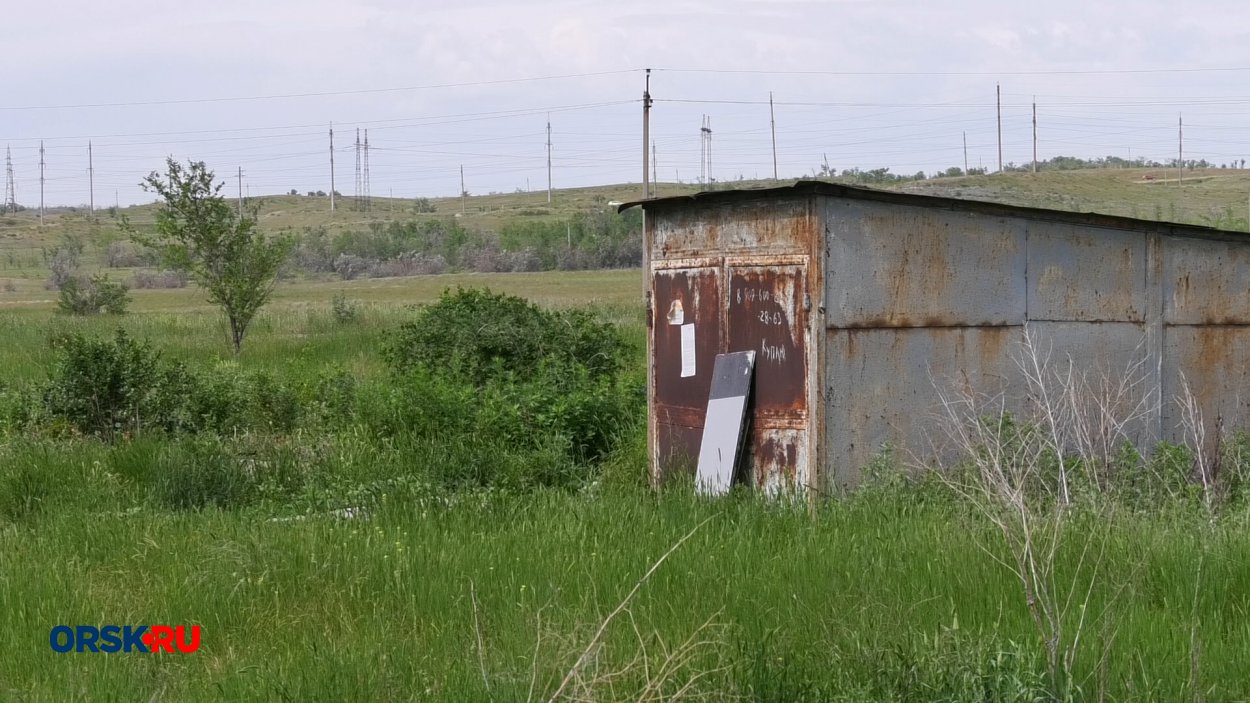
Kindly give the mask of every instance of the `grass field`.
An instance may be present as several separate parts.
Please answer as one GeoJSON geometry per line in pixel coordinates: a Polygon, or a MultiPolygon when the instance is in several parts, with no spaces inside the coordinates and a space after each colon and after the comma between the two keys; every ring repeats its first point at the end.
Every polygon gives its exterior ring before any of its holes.
{"type": "MultiPolygon", "coordinates": [[[[547,700],[594,639],[596,631],[653,563],[689,532],[698,528],[641,587],[591,650],[568,699],[822,701],[1043,701],[1046,692],[1040,647],[1020,601],[1019,586],[995,561],[995,534],[955,504],[902,494],[865,494],[809,514],[745,497],[713,503],[673,494],[614,493],[438,496],[410,487],[382,497],[367,519],[275,521],[266,510],[180,514],[84,502],[0,530],[5,567],[0,583],[0,694],[7,700],[547,700]],[[47,644],[48,630],[57,623],[197,623],[203,628],[201,649],[193,655],[53,654],[47,644]]],[[[1210,530],[1199,518],[1134,516],[1116,523],[1106,558],[1112,574],[1094,595],[1097,605],[1121,587],[1113,633],[1095,631],[1077,661],[1078,699],[1140,700],[1216,700],[1243,700],[1250,692],[1243,661],[1250,639],[1243,612],[1250,596],[1246,557],[1250,544],[1241,522],[1210,530]],[[1192,635],[1202,644],[1196,672],[1191,670],[1192,635]],[[1093,666],[1106,646],[1110,654],[1104,671],[1093,666]],[[1200,559],[1203,563],[1202,592],[1194,591],[1200,559]]],[[[125,451],[85,453],[66,479],[127,484],[125,451]]],[[[1073,547],[1063,555],[1063,569],[1073,570],[1080,552],[1073,547]]]]}
{"type": "MultiPolygon", "coordinates": [[[[79,319],[56,314],[39,264],[0,273],[12,287],[0,295],[0,701],[592,701],[1101,701],[1250,699],[1245,653],[1250,650],[1250,502],[1237,492],[1213,512],[1192,485],[1150,501],[1092,494],[1064,513],[1042,510],[1038,524],[1062,526],[1047,584],[1067,603],[1060,620],[1068,637],[1080,632],[1064,676],[1055,679],[1005,537],[980,506],[939,480],[909,478],[886,456],[864,489],[810,507],[741,493],[718,501],[697,498],[683,482],[648,489],[643,435],[641,272],[634,270],[521,274],[458,274],[345,281],[299,278],[280,283],[237,358],[230,357],[224,325],[197,288],[134,291],[130,314],[79,319]],[[622,335],[624,370],[600,386],[542,371],[477,388],[434,374],[398,374],[384,351],[416,309],[461,286],[521,295],[551,309],[587,306],[622,335]],[[190,429],[81,429],[60,399],[67,382],[130,394],[131,377],[71,377],[63,340],[75,334],[106,341],[120,328],[187,370],[179,385],[225,415],[190,429]],[[50,630],[58,625],[200,625],[203,640],[194,654],[58,654],[49,645],[50,630]],[[579,455],[577,428],[604,430],[604,454],[579,455]]],[[[1126,174],[1097,182],[1067,181],[1080,202],[1116,203],[1122,192],[1162,193],[1166,187],[1126,174]]],[[[1217,209],[1243,186],[1240,174],[1184,185],[1186,207],[1217,209]]],[[[1021,205],[1048,197],[1042,175],[1011,174],[1021,205]]],[[[34,242],[48,233],[19,220],[8,241],[34,242]]],[[[1174,473],[1187,473],[1192,459],[1183,448],[1166,448],[1174,473]]],[[[499,211],[532,207],[527,195],[497,196],[499,211]]],[[[942,187],[995,188],[994,177],[972,177],[942,187]]],[[[1247,473],[1230,459],[1227,474],[1247,473]]]]}

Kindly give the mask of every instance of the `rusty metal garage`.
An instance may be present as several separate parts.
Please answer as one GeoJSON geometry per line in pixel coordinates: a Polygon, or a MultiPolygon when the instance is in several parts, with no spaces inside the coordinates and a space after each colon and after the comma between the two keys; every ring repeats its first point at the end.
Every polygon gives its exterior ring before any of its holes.
{"type": "MultiPolygon", "coordinates": [[[[1151,382],[1163,399],[1173,397],[1183,374],[1207,417],[1220,417],[1226,427],[1243,427],[1250,370],[1250,238],[1245,233],[1103,215],[1062,212],[803,181],[779,188],[718,191],[623,204],[645,208],[645,269],[648,316],[649,451],[653,476],[692,465],[699,447],[714,358],[720,352],[756,350],[756,374],[746,453],[748,480],[765,490],[812,489],[822,492],[857,481],[863,467],[886,446],[918,451],[937,399],[934,378],[959,378],[985,391],[1003,388],[1018,374],[1012,354],[1026,327],[1083,365],[1113,367],[1136,354],[1146,354],[1151,382]]],[[[1158,402],[1137,435],[1143,443],[1176,437],[1171,405],[1158,402]]]]}

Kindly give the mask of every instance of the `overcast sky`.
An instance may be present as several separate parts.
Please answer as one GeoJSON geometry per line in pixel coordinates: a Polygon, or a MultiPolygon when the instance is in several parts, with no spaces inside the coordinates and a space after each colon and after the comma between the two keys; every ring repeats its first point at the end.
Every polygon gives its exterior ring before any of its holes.
{"type": "Polygon", "coordinates": [[[768,97],[775,94],[778,168],[782,178],[809,174],[826,159],[835,169],[888,167],[898,174],[962,166],[965,132],[970,166],[997,167],[994,84],[1002,83],[1005,163],[1031,160],[1031,100],[1038,99],[1040,155],[1176,157],[1178,112],[1185,120],[1185,157],[1221,163],[1250,158],[1250,5],[1243,0],[1138,1],[895,0],[682,0],[630,2],[462,0],[454,3],[216,0],[210,3],[62,0],[14,3],[3,9],[7,69],[0,101],[0,143],[11,146],[19,203],[38,205],[39,139],[45,143],[47,203],[78,204],[88,201],[87,141],[93,142],[96,205],[148,201],[136,184],[168,156],[206,160],[234,191],[238,167],[251,194],[330,189],[328,126],[334,122],[337,190],[355,193],[355,129],[369,129],[370,190],[374,196],[450,195],[458,192],[460,164],[470,193],[546,188],[546,123],[550,112],[555,187],[640,181],[642,68],[652,66],[652,127],[661,181],[700,177],[700,123],[706,113],[712,125],[711,175],[719,180],[772,176],[768,97]]]}

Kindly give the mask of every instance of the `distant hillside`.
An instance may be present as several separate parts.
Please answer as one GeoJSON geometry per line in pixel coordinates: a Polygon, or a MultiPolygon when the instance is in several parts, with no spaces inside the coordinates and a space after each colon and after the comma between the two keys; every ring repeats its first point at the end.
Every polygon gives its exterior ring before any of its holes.
{"type": "MultiPolygon", "coordinates": [[[[934,178],[882,186],[902,191],[1073,211],[1093,212],[1246,230],[1250,206],[1250,170],[1210,169],[1186,171],[1183,182],[1178,182],[1176,170],[1157,168],[1071,170],[934,178]]],[[[264,229],[302,232],[307,228],[321,228],[331,236],[342,233],[363,232],[384,223],[452,219],[467,230],[493,231],[526,223],[562,223],[580,214],[613,212],[616,203],[636,199],[641,191],[637,183],[555,190],[550,204],[544,191],[423,199],[373,198],[367,211],[351,197],[338,197],[336,211],[330,213],[328,196],[279,195],[254,198],[264,229]]],[[[48,248],[62,242],[68,233],[102,251],[122,234],[117,226],[123,215],[140,228],[152,222],[153,204],[98,211],[94,220],[79,208],[59,208],[49,213],[40,227],[35,209],[0,215],[0,269],[11,271],[45,267],[48,248]]],[[[696,184],[659,183],[658,196],[695,193],[702,188],[696,184]]],[[[714,188],[758,188],[779,185],[775,180],[720,182],[714,188]]],[[[855,183],[855,179],[837,178],[837,182],[855,183]]]]}
{"type": "Polygon", "coordinates": [[[1205,225],[1237,230],[1247,230],[1247,219],[1250,215],[1250,170],[1214,169],[1186,171],[1181,182],[1175,169],[1130,168],[1060,171],[930,179],[900,185],[897,189],[907,192],[1008,203],[1016,205],[1109,214],[1156,220],[1205,225]]]}

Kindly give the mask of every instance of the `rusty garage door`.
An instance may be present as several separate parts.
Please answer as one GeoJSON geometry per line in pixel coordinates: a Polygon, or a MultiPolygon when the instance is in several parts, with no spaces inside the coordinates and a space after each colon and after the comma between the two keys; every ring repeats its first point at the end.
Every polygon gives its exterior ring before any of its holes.
{"type": "Polygon", "coordinates": [[[808,320],[810,297],[806,287],[806,257],[770,257],[766,262],[749,258],[730,258],[727,263],[730,284],[727,308],[727,351],[756,350],[754,397],[748,446],[748,457],[755,486],[772,491],[807,486],[809,428],[808,386],[810,335],[808,320]]]}
{"type": "Polygon", "coordinates": [[[805,256],[774,256],[656,261],[652,281],[653,415],[653,458],[662,475],[673,470],[691,470],[697,459],[715,356],[721,352],[756,351],[755,378],[746,457],[755,486],[771,491],[806,486],[810,435],[808,387],[810,336],[808,317],[810,306],[805,256]]]}

